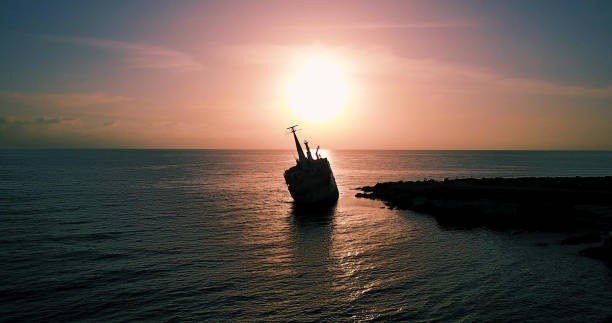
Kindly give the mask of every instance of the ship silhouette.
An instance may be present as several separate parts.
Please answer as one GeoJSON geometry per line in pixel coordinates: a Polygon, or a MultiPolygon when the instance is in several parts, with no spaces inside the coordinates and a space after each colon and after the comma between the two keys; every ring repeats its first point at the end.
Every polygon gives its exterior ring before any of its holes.
{"type": "Polygon", "coordinates": [[[318,154],[319,148],[318,146],[313,159],[308,142],[304,142],[307,154],[305,156],[296,134],[295,125],[288,128],[293,135],[298,153],[298,157],[296,160],[296,165],[288,169],[284,172],[284,176],[289,192],[297,205],[310,205],[315,206],[330,205],[337,201],[339,194],[335,179],[329,162],[327,158],[323,158],[318,154]]]}

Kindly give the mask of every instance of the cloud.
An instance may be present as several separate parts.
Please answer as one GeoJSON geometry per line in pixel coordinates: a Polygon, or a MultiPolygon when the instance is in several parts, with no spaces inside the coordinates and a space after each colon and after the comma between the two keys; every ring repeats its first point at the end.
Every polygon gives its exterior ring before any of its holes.
{"type": "Polygon", "coordinates": [[[244,64],[279,64],[294,65],[305,58],[314,55],[328,56],[344,65],[344,69],[347,73],[358,76],[364,76],[365,80],[374,79],[389,78],[399,85],[409,84],[413,87],[425,86],[444,91],[475,91],[481,93],[488,91],[499,91],[523,94],[532,94],[595,97],[612,97],[612,86],[602,88],[590,87],[578,84],[570,85],[557,83],[545,80],[515,77],[510,77],[501,73],[476,67],[449,63],[427,58],[423,59],[408,58],[396,54],[388,48],[375,46],[354,48],[354,47],[292,46],[272,45],[229,46],[223,49],[223,56],[240,62],[244,64]]]}
{"type": "Polygon", "coordinates": [[[82,119],[76,118],[57,116],[45,116],[25,118],[21,118],[13,116],[0,116],[0,148],[88,148],[121,147],[130,144],[130,137],[124,138],[118,135],[102,126],[96,127],[82,119]]]}
{"type": "Polygon", "coordinates": [[[29,119],[23,119],[17,118],[13,116],[0,117],[0,127],[5,126],[21,127],[26,126],[43,126],[61,124],[72,124],[79,119],[74,118],[64,117],[53,117],[45,116],[29,119]]]}
{"type": "Polygon", "coordinates": [[[110,95],[102,93],[47,93],[25,92],[0,92],[0,99],[5,100],[18,102],[29,105],[48,107],[59,107],[68,108],[83,107],[99,105],[122,103],[130,101],[130,99],[122,96],[110,95]]]}
{"type": "Polygon", "coordinates": [[[119,124],[120,120],[111,120],[113,121],[104,122],[103,125],[105,127],[115,127],[119,124]]]}
{"type": "Polygon", "coordinates": [[[44,35],[39,37],[49,41],[65,43],[98,48],[119,52],[127,55],[127,64],[129,68],[157,69],[200,70],[203,66],[191,56],[185,53],[175,50],[147,44],[86,37],[69,37],[44,35]]]}
{"type": "Polygon", "coordinates": [[[612,97],[612,86],[602,88],[585,86],[578,84],[562,84],[540,79],[513,77],[494,71],[472,66],[448,63],[430,59],[417,59],[401,57],[387,50],[378,48],[370,51],[361,52],[351,51],[348,55],[355,55],[359,60],[357,71],[367,74],[373,74],[392,75],[396,77],[402,77],[412,81],[416,84],[428,84],[443,89],[455,91],[476,91],[482,93],[488,91],[498,91],[525,94],[557,95],[564,96],[612,97]]]}
{"type": "Polygon", "coordinates": [[[380,24],[376,23],[360,24],[345,24],[323,25],[309,25],[296,27],[299,29],[304,30],[322,31],[331,30],[377,30],[400,29],[448,29],[472,27],[478,26],[477,24],[471,23],[460,23],[453,22],[449,23],[424,23],[402,24],[380,24]]]}

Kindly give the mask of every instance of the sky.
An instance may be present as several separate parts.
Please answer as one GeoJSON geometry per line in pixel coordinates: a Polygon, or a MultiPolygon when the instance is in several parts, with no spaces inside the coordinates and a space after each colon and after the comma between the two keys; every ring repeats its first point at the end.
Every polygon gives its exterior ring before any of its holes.
{"type": "Polygon", "coordinates": [[[218,149],[293,149],[293,141],[284,128],[299,123],[299,137],[327,149],[481,149],[612,150],[612,1],[287,1],[21,1],[0,1],[0,148],[195,148],[218,149]],[[304,63],[313,57],[324,58],[339,69],[349,93],[337,117],[322,121],[304,120],[288,98],[287,89],[304,63]]]}

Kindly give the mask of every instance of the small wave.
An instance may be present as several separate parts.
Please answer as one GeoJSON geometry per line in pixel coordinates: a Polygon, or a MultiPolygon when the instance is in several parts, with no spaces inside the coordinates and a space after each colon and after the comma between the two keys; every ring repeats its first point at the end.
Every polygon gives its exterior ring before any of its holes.
{"type": "Polygon", "coordinates": [[[79,205],[74,207],[58,207],[36,208],[10,209],[2,211],[7,215],[18,215],[16,216],[28,215],[49,214],[67,212],[72,212],[80,210],[81,208],[79,205]]]}

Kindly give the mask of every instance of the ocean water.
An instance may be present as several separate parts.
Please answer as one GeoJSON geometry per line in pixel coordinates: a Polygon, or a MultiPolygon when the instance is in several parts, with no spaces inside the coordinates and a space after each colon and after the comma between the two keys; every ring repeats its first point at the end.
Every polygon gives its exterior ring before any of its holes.
{"type": "Polygon", "coordinates": [[[94,321],[206,321],[367,321],[371,320],[440,321],[596,321],[612,317],[612,270],[599,261],[578,256],[578,251],[586,246],[562,246],[563,233],[496,232],[486,229],[462,230],[440,227],[432,217],[408,211],[386,209],[381,202],[354,198],[355,188],[381,181],[496,176],[589,176],[612,175],[612,152],[428,151],[324,151],[332,165],[341,193],[337,206],[327,211],[294,211],[282,174],[294,164],[292,151],[152,150],[0,150],[0,320],[51,321],[89,320],[94,321]],[[546,247],[535,246],[540,242],[549,243],[546,247]]]}

